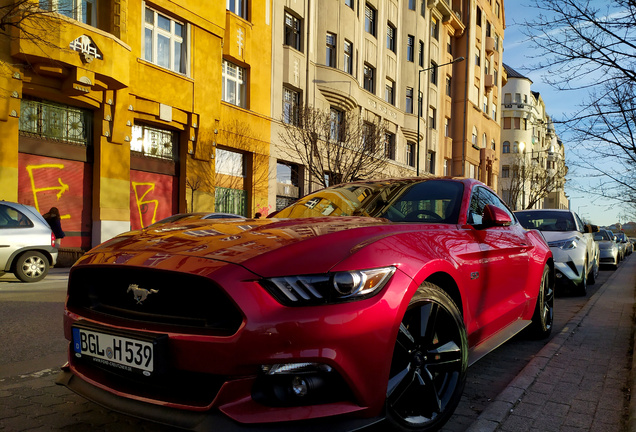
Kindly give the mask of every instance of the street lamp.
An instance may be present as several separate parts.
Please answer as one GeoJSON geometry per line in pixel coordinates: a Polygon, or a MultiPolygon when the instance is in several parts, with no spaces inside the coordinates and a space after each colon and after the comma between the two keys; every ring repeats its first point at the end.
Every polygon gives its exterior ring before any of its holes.
{"type": "Polygon", "coordinates": [[[417,135],[416,158],[416,173],[418,177],[420,174],[420,133],[420,121],[423,109],[421,101],[421,73],[427,71],[444,66],[459,62],[464,60],[464,57],[457,57],[451,61],[443,64],[439,65],[432,66],[418,71],[418,85],[417,90],[418,100],[418,104],[417,111],[418,109],[417,124],[417,135]]]}

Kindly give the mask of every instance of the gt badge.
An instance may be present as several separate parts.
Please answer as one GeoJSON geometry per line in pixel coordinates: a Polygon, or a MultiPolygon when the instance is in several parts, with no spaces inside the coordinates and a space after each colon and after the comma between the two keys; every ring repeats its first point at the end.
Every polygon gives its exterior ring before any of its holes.
{"type": "Polygon", "coordinates": [[[148,290],[143,288],[139,288],[137,284],[130,284],[127,289],[127,293],[133,291],[134,298],[137,302],[137,304],[142,304],[143,300],[144,302],[150,294],[154,294],[160,291],[154,289],[148,290]]]}

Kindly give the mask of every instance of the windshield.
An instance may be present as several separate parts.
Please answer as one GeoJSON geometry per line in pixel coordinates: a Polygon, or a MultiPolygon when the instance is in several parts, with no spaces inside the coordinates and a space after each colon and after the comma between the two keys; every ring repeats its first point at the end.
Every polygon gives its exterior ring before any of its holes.
{"type": "Polygon", "coordinates": [[[613,240],[606,231],[600,231],[594,234],[594,240],[597,241],[611,241],[613,240]]]}
{"type": "Polygon", "coordinates": [[[447,180],[429,180],[421,181],[405,180],[403,181],[384,181],[350,183],[327,188],[302,198],[292,205],[283,209],[274,216],[278,218],[293,218],[335,216],[368,216],[388,219],[394,222],[410,222],[457,223],[463,194],[463,183],[447,180]]]}
{"type": "Polygon", "coordinates": [[[537,229],[541,231],[576,231],[576,224],[571,212],[551,211],[521,211],[519,212],[515,212],[522,226],[527,229],[537,229]]]}

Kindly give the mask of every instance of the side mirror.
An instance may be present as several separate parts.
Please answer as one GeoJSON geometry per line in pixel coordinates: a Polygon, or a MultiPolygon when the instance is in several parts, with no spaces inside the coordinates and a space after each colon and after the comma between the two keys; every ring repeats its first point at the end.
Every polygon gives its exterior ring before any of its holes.
{"type": "Polygon", "coordinates": [[[509,214],[502,209],[491,204],[487,204],[484,208],[482,224],[486,226],[508,226],[512,224],[512,220],[509,214]]]}
{"type": "Polygon", "coordinates": [[[590,225],[586,224],[585,226],[584,224],[584,232],[587,233],[594,233],[599,231],[599,230],[598,226],[594,225],[590,225]]]}

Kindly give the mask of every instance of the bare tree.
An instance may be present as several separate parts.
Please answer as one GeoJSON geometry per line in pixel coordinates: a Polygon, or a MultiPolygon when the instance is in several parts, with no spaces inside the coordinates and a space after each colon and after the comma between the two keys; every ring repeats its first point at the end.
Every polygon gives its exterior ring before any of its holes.
{"type": "Polygon", "coordinates": [[[633,173],[636,166],[635,114],[636,84],[636,0],[613,0],[602,2],[575,0],[531,0],[531,5],[541,12],[536,19],[525,23],[526,34],[539,51],[539,62],[532,68],[546,68],[546,81],[557,90],[570,91],[587,91],[588,97],[576,112],[561,120],[572,136],[573,152],[581,160],[577,165],[587,177],[594,176],[597,180],[595,190],[586,192],[595,192],[601,196],[633,205],[636,201],[636,179],[633,173]]]}
{"type": "Polygon", "coordinates": [[[309,171],[315,182],[323,186],[376,176],[386,168],[387,161],[395,150],[386,143],[386,126],[383,120],[364,121],[358,110],[352,110],[345,112],[319,109],[311,106],[297,109],[293,118],[288,117],[282,121],[283,128],[279,134],[283,149],[292,160],[299,160],[309,171]]]}
{"type": "Polygon", "coordinates": [[[55,18],[59,16],[52,12],[71,17],[75,17],[77,10],[73,5],[73,1],[63,1],[57,2],[54,9],[52,1],[45,2],[30,0],[4,0],[0,2],[0,35],[9,39],[19,39],[32,41],[44,51],[54,45],[47,37],[50,32],[58,28],[59,24],[55,18]]]}
{"type": "Polygon", "coordinates": [[[562,160],[551,162],[542,159],[541,154],[545,152],[539,152],[535,158],[535,152],[529,155],[522,153],[517,154],[512,164],[509,168],[509,175],[507,184],[508,202],[511,207],[515,210],[519,210],[533,208],[550,194],[563,189],[567,172],[567,168],[562,160]],[[554,163],[550,167],[546,166],[546,163],[554,163]]]}

